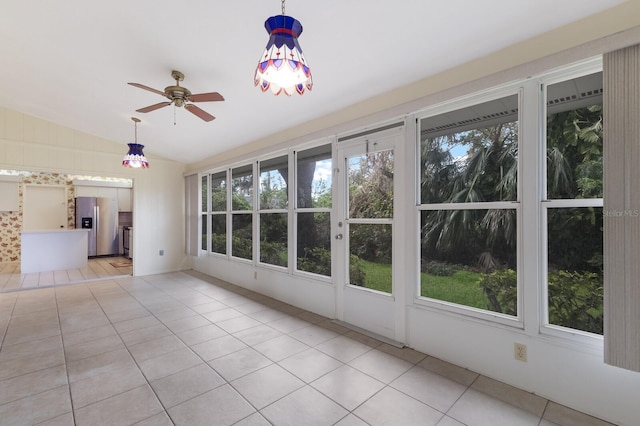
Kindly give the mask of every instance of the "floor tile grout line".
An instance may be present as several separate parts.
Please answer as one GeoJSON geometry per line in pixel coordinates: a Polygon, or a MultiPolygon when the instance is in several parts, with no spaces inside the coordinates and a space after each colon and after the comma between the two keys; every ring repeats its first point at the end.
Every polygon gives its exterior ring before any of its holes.
{"type": "MultiPolygon", "coordinates": [[[[10,401],[0,404],[0,407],[18,402],[24,400],[49,392],[66,387],[68,388],[68,384],[65,384],[57,386],[44,390],[10,401]]],[[[44,419],[35,425],[36,426],[42,423],[46,422],[55,418],[64,415],[70,412],[68,412],[57,414],[50,418],[44,419]]],[[[53,366],[48,368],[54,368],[53,366]]],[[[43,370],[38,370],[41,371],[43,370]]],[[[16,376],[19,377],[21,376],[16,376]]]]}
{"type": "Polygon", "coordinates": [[[454,417],[450,416],[449,415],[449,413],[452,409],[463,397],[469,390],[478,378],[481,375],[478,375],[465,389],[456,399],[449,407],[444,413],[445,415],[457,421],[462,423],[462,422],[454,417]]]}
{"type": "MultiPolygon", "coordinates": [[[[172,334],[183,342],[187,348],[189,348],[192,352],[193,353],[201,359],[205,365],[206,365],[214,371],[224,380],[224,384],[222,384],[214,389],[216,389],[220,387],[225,385],[225,384],[232,388],[238,395],[252,407],[254,408],[255,412],[260,413],[260,410],[256,407],[248,400],[242,394],[238,389],[233,386],[232,381],[227,380],[223,375],[222,375],[212,366],[209,363],[216,359],[229,355],[229,354],[207,361],[199,354],[196,352],[179,337],[171,330],[170,330],[172,334]]],[[[266,366],[252,372],[242,376],[234,379],[235,380],[237,380],[248,375],[262,370],[272,365],[276,365],[289,373],[293,375],[293,374],[279,365],[277,361],[270,359],[263,354],[261,354],[271,361],[271,365],[270,363],[269,366],[266,366]]],[[[200,396],[213,390],[213,389],[211,389],[199,395],[198,395],[191,398],[186,401],[183,401],[181,404],[191,400],[200,396]]],[[[299,378],[298,378],[303,384],[304,385],[300,387],[308,386],[308,385],[305,381],[299,378]]],[[[229,336],[236,337],[231,333],[227,332],[227,331],[223,329],[223,331],[225,331],[226,335],[229,336]]],[[[216,338],[198,343],[204,343],[209,341],[216,340],[216,338]]],[[[170,417],[169,413],[167,408],[165,406],[165,412],[166,410],[168,416],[170,417]]],[[[172,374],[179,374],[179,373],[186,370],[185,368],[185,370],[181,370],[180,372],[176,372],[172,374]]],[[[247,347],[249,347],[255,350],[252,345],[247,345],[247,347]]],[[[231,353],[235,353],[241,350],[246,349],[244,348],[233,352],[231,353]]],[[[153,390],[153,388],[148,380],[145,375],[145,380],[146,378],[149,383],[153,390]]],[[[281,399],[285,397],[290,394],[290,393],[280,398],[281,399]]],[[[214,299],[215,300],[224,304],[224,302],[214,299]]],[[[291,392],[292,393],[301,388],[297,388],[297,389],[291,392]]],[[[210,321],[213,325],[217,325],[215,323],[210,321]]],[[[186,307],[189,308],[189,306],[182,304],[186,307]]],[[[202,316],[201,314],[197,313],[195,314],[198,315],[202,316]]],[[[247,314],[243,314],[244,316],[248,316],[247,314]]],[[[156,319],[157,319],[162,322],[161,320],[156,317],[156,319]]],[[[289,334],[283,333],[283,335],[287,335],[289,334]]],[[[221,336],[217,338],[221,338],[225,336],[221,336]]],[[[262,325],[267,325],[265,324],[261,322],[262,325]]],[[[178,300],[177,299],[174,298],[174,300],[178,300]]],[[[205,319],[207,318],[203,316],[205,319]]],[[[156,393],[156,397],[158,397],[157,395],[156,393]]],[[[155,394],[155,389],[154,392],[155,394]]],[[[262,407],[265,408],[267,407],[262,407]]]]}
{"type": "MultiPolygon", "coordinates": [[[[169,412],[169,408],[166,407],[152,385],[152,382],[154,382],[147,377],[142,370],[138,361],[133,355],[130,350],[129,346],[122,340],[120,332],[114,327],[114,329],[130,356],[133,361],[140,372],[146,383],[151,390],[155,396],[158,402],[163,409],[165,413],[170,420],[175,424],[169,412]]],[[[178,339],[184,344],[185,348],[189,349],[193,354],[202,360],[202,364],[210,368],[214,371],[224,380],[226,384],[230,383],[222,376],[212,367],[198,354],[188,345],[181,339],[171,330],[167,327],[172,336],[176,337],[178,339]]],[[[132,295],[119,283],[117,283],[119,287],[123,289],[129,296],[127,297],[132,297],[153,317],[166,327],[166,325],[160,319],[156,317],[154,313],[148,310],[146,306],[132,295]]],[[[95,295],[95,292],[91,291],[92,294],[100,306],[103,312],[109,321],[112,326],[114,325],[109,318],[104,309],[95,295]]],[[[148,359],[152,359],[183,349],[184,348],[180,348],[169,352],[165,353],[148,359]]],[[[194,367],[189,367],[182,370],[173,373],[165,377],[171,376],[175,374],[178,374],[189,369],[194,367]]],[[[188,402],[187,401],[200,396],[212,390],[209,390],[191,398],[186,401],[180,403],[188,402]]],[[[163,290],[158,289],[154,286],[159,292],[163,290]]],[[[224,385],[221,385],[213,389],[215,389],[224,385]]],[[[144,343],[146,342],[140,342],[137,344],[144,343]]],[[[117,396],[115,395],[111,395],[110,397],[117,396]]]]}
{"type": "MultiPolygon", "coordinates": [[[[170,418],[169,414],[166,408],[151,385],[150,381],[141,369],[139,364],[131,352],[126,344],[122,339],[119,333],[109,318],[99,300],[96,296],[94,291],[90,288],[87,288],[95,301],[98,305],[117,335],[136,367],[140,372],[141,376],[144,378],[146,385],[152,391],[157,401],[160,405],[167,416],[170,418]]],[[[140,385],[140,386],[121,392],[91,403],[79,408],[80,409],[91,406],[114,397],[145,386],[145,385],[140,385]]],[[[71,385],[70,380],[68,377],[70,397],[71,399],[71,385]]],[[[73,409],[74,423],[75,425],[75,409],[73,409]]],[[[66,353],[65,355],[65,361],[66,359],[66,353]]],[[[154,416],[158,414],[157,412],[154,416]]],[[[119,348],[118,350],[123,348],[119,348]]]]}
{"type": "Polygon", "coordinates": [[[4,346],[4,341],[8,332],[12,317],[13,317],[13,312],[15,311],[15,307],[17,303],[18,297],[16,296],[13,301],[11,309],[9,314],[9,318],[2,334],[2,339],[0,339],[0,349],[4,346]]]}
{"type": "Polygon", "coordinates": [[[62,349],[64,362],[65,372],[67,380],[67,388],[72,417],[74,425],[76,424],[75,414],[74,403],[71,391],[71,383],[70,379],[66,353],[65,352],[64,337],[62,331],[62,322],[60,316],[60,311],[58,297],[58,292],[54,290],[55,303],[58,321],[58,325],[60,332],[60,338],[62,345],[62,349]]]}
{"type": "Polygon", "coordinates": [[[544,409],[542,411],[539,422],[538,421],[538,426],[545,420],[545,415],[547,410],[549,406],[551,401],[550,400],[546,399],[546,401],[544,409]]]}
{"type": "MultiPolygon", "coordinates": [[[[167,327],[173,336],[180,340],[184,345],[188,349],[196,356],[202,361],[202,365],[206,365],[207,367],[212,369],[217,375],[221,377],[224,382],[220,385],[214,388],[201,393],[179,403],[182,404],[195,398],[197,398],[213,390],[225,385],[225,384],[233,388],[230,382],[210,365],[208,361],[205,360],[179,337],[172,330],[167,327]]],[[[127,345],[127,349],[136,364],[136,365],[139,370],[156,397],[163,409],[169,419],[175,424],[175,421],[171,417],[169,411],[171,407],[166,407],[159,396],[156,391],[151,384],[154,381],[150,381],[148,377],[145,375],[137,361],[130,352],[127,345]]],[[[158,380],[160,380],[173,375],[181,373],[189,369],[195,367],[189,367],[182,370],[173,373],[158,380]]],[[[162,323],[166,328],[166,325],[150,311],[151,316],[152,316],[162,323]]],[[[251,405],[249,401],[240,394],[234,387],[234,389],[245,401],[251,405]]],[[[158,291],[161,291],[166,294],[167,293],[163,291],[154,286],[158,291]]],[[[160,356],[167,355],[166,354],[158,355],[160,356]]],[[[196,313],[197,316],[201,314],[196,313]]],[[[173,351],[181,350],[183,348],[173,351]]],[[[229,332],[227,335],[231,335],[229,332]]],[[[142,304],[139,300],[138,302],[142,304]]],[[[119,332],[116,330],[117,334],[119,332]]],[[[214,338],[210,340],[215,340],[214,338]]],[[[153,357],[152,359],[158,357],[153,357]]],[[[123,288],[125,291],[127,290],[123,288]]],[[[216,324],[210,323],[214,325],[216,324]]]]}

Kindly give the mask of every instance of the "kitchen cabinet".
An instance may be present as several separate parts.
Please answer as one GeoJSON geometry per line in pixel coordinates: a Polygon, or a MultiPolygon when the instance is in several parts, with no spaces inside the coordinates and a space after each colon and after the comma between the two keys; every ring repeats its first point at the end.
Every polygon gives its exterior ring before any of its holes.
{"type": "Polygon", "coordinates": [[[132,192],[131,188],[117,188],[118,210],[121,212],[132,212],[132,192]]]}
{"type": "Polygon", "coordinates": [[[76,186],[75,189],[75,196],[78,197],[97,197],[97,187],[83,186],[76,186]]]}
{"type": "Polygon", "coordinates": [[[19,211],[19,182],[10,182],[0,181],[0,211],[19,211]]]}
{"type": "Polygon", "coordinates": [[[106,198],[115,199],[119,198],[117,192],[118,188],[108,187],[98,187],[97,190],[97,197],[101,197],[106,198]]]}
{"type": "Polygon", "coordinates": [[[118,203],[118,212],[132,212],[132,189],[128,188],[97,186],[90,186],[78,185],[75,187],[76,197],[100,197],[116,199],[118,203]]]}
{"type": "Polygon", "coordinates": [[[105,198],[118,199],[117,188],[106,187],[86,186],[76,186],[76,197],[101,197],[105,198]]]}

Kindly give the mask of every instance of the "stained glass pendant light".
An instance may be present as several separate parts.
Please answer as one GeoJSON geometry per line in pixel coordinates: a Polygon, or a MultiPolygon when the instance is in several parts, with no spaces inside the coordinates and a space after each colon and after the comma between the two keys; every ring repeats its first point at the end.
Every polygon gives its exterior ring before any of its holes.
{"type": "Polygon", "coordinates": [[[310,70],[304,57],[298,39],[303,30],[301,23],[294,18],[285,15],[285,0],[282,0],[282,15],[272,16],[265,21],[265,28],[270,36],[263,55],[258,64],[254,78],[255,85],[260,87],[263,92],[270,90],[276,95],[283,93],[289,96],[295,92],[302,95],[306,89],[311,91],[313,83],[310,70]]]}
{"type": "Polygon", "coordinates": [[[128,143],[129,150],[122,162],[122,166],[133,168],[149,168],[149,163],[143,152],[144,145],[138,144],[137,141],[137,123],[141,121],[141,120],[135,117],[130,118],[134,121],[135,135],[134,143],[128,143]]]}

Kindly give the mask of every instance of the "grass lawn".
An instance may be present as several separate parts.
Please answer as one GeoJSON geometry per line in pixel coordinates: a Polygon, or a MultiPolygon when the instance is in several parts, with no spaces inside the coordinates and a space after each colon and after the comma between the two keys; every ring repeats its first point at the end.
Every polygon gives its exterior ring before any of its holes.
{"type": "MultiPolygon", "coordinates": [[[[482,274],[464,270],[460,270],[449,276],[439,276],[421,273],[421,296],[483,309],[487,309],[487,300],[479,284],[482,274]]],[[[365,287],[384,292],[391,293],[392,272],[391,265],[387,264],[380,264],[361,260],[361,265],[365,274],[365,287]]]]}
{"type": "Polygon", "coordinates": [[[487,299],[482,289],[479,284],[482,274],[465,270],[460,270],[449,276],[439,276],[421,273],[421,296],[451,302],[467,306],[483,309],[487,309],[487,299]]]}
{"type": "Polygon", "coordinates": [[[388,293],[392,293],[392,269],[390,264],[383,264],[360,260],[361,266],[365,274],[365,283],[364,287],[388,293]]]}

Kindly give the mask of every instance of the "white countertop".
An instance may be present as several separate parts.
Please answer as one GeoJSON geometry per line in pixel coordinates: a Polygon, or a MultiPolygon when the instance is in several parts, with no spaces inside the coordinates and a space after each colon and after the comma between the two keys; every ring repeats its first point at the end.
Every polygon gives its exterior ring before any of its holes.
{"type": "Polygon", "coordinates": [[[23,234],[31,234],[52,233],[76,232],[85,232],[90,231],[90,229],[76,228],[74,229],[62,229],[40,230],[24,230],[20,232],[23,234]]]}

